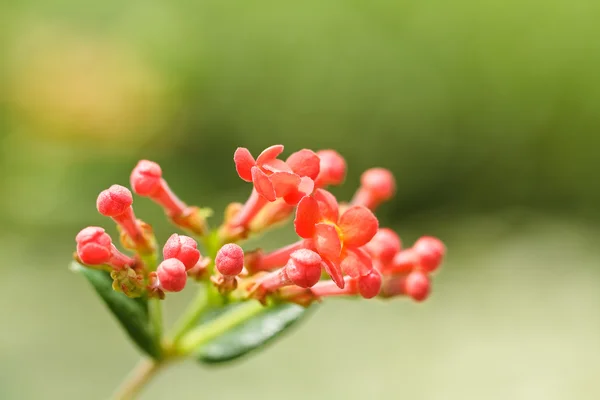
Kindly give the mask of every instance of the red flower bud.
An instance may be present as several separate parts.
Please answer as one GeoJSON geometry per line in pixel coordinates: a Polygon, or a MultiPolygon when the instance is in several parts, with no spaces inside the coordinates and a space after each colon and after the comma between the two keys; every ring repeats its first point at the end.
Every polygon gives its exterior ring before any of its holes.
{"type": "Polygon", "coordinates": [[[396,254],[401,250],[401,243],[400,239],[396,233],[390,229],[386,228],[380,228],[371,241],[366,245],[370,255],[385,265],[391,262],[396,254]]]}
{"type": "Polygon", "coordinates": [[[318,155],[311,150],[307,149],[303,149],[292,154],[287,158],[286,163],[292,170],[296,174],[301,177],[307,177],[313,180],[316,179],[320,171],[320,159],[318,155]]]}
{"type": "Polygon", "coordinates": [[[323,188],[330,185],[339,185],[345,180],[347,167],[345,160],[340,154],[333,150],[321,150],[316,153],[320,160],[320,171],[315,182],[316,187],[323,188]]]}
{"type": "Polygon", "coordinates": [[[397,253],[394,257],[392,261],[391,265],[386,266],[385,271],[393,273],[407,273],[411,271],[416,268],[419,264],[420,258],[413,248],[408,248],[397,253]]]}
{"type": "Polygon", "coordinates": [[[164,259],[168,259],[175,258],[182,262],[187,270],[193,268],[200,259],[201,255],[197,247],[196,241],[190,237],[182,235],[174,234],[166,242],[163,249],[163,255],[164,259]]]}
{"type": "Polygon", "coordinates": [[[110,188],[105,190],[100,193],[97,199],[97,208],[100,214],[109,217],[116,217],[125,213],[131,207],[133,200],[131,192],[125,187],[118,185],[112,185],[110,188]]]}
{"type": "Polygon", "coordinates": [[[369,299],[374,297],[378,295],[380,291],[382,284],[382,279],[381,275],[377,270],[373,269],[368,275],[362,276],[358,278],[358,290],[362,297],[369,299]]]}
{"type": "Polygon", "coordinates": [[[424,236],[419,239],[413,246],[414,251],[418,254],[420,261],[420,265],[422,269],[428,272],[431,272],[437,269],[441,263],[446,251],[445,245],[438,239],[434,237],[424,236]]]}
{"type": "Polygon", "coordinates": [[[147,160],[140,160],[132,172],[130,178],[131,186],[135,193],[142,196],[151,196],[156,193],[161,189],[161,185],[162,171],[160,167],[157,163],[147,160]]]}
{"type": "Polygon", "coordinates": [[[389,199],[395,194],[395,180],[392,174],[389,170],[382,168],[373,168],[364,172],[361,177],[361,185],[365,188],[370,190],[381,202],[389,199]]]}
{"type": "Polygon", "coordinates": [[[85,264],[92,265],[106,264],[110,261],[112,253],[112,241],[110,237],[103,228],[91,226],[84,229],[78,233],[76,237],[77,247],[77,253],[80,260],[85,264]]]}
{"type": "Polygon", "coordinates": [[[296,285],[303,288],[311,287],[319,281],[321,276],[321,265],[322,259],[316,252],[306,249],[295,250],[290,256],[290,258],[286,266],[286,272],[289,279],[296,285]]]}
{"type": "Polygon", "coordinates": [[[231,243],[224,245],[218,252],[215,259],[215,266],[223,276],[235,276],[241,273],[244,266],[244,253],[242,248],[238,245],[231,243]]]}
{"type": "Polygon", "coordinates": [[[80,261],[88,265],[98,265],[105,264],[113,267],[117,270],[127,266],[131,266],[135,264],[135,260],[122,253],[113,245],[110,237],[102,227],[88,227],[80,231],[76,237],[77,247],[77,254],[80,261]]]}
{"type": "Polygon", "coordinates": [[[417,270],[410,273],[406,278],[404,282],[404,292],[418,302],[423,301],[427,298],[430,292],[431,286],[430,278],[424,271],[417,270]]]}
{"type": "Polygon", "coordinates": [[[173,258],[163,261],[158,267],[156,273],[162,289],[171,292],[178,292],[184,289],[187,279],[187,275],[185,266],[180,260],[173,258]]]}
{"type": "Polygon", "coordinates": [[[362,205],[372,210],[379,206],[383,202],[388,200],[394,195],[396,188],[395,180],[392,174],[389,170],[381,168],[373,168],[364,172],[361,177],[361,186],[355,195],[352,201],[352,204],[357,205],[362,205]]]}

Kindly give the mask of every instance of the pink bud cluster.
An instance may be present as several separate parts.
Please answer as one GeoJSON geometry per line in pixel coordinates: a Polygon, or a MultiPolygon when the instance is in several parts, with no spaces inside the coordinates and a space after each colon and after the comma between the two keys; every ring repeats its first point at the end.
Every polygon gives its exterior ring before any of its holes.
{"type": "Polygon", "coordinates": [[[171,235],[162,248],[162,261],[156,265],[156,240],[150,226],[136,218],[132,208],[133,196],[127,188],[115,185],[100,193],[97,202],[98,211],[116,222],[120,231],[123,247],[136,253],[132,257],[119,252],[103,228],[87,227],[77,235],[77,257],[82,263],[115,271],[131,269],[136,280],[144,282],[148,296],[164,297],[164,292],[177,292],[184,289],[189,279],[212,284],[219,293],[232,301],[258,300],[265,304],[271,300],[289,301],[304,305],[331,296],[359,296],[365,298],[406,296],[418,301],[424,301],[430,294],[432,274],[439,268],[447,249],[439,239],[423,236],[411,248],[403,249],[399,236],[390,229],[381,227],[373,211],[395,194],[396,184],[391,171],[381,168],[369,169],[362,174],[359,188],[349,203],[341,203],[327,188],[345,182],[347,165],[343,157],[334,150],[300,150],[283,159],[279,158],[284,149],[282,145],[275,145],[266,149],[255,159],[247,148],[238,148],[234,155],[235,168],[241,180],[252,183],[251,193],[246,203],[232,203],[226,209],[224,222],[213,233],[209,231],[205,212],[187,205],[174,194],[163,177],[160,165],[143,159],[134,168],[130,178],[131,186],[136,194],[150,199],[162,207],[169,219],[178,227],[201,238],[211,235],[205,250],[212,258],[203,256],[194,238],[178,234],[171,235]],[[269,252],[258,249],[245,252],[239,243],[251,235],[264,232],[292,218],[298,241],[269,252]]]}

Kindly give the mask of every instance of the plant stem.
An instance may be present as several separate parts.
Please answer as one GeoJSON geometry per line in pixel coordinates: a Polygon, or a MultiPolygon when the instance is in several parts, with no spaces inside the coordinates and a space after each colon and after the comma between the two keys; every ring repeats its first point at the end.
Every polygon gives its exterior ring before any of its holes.
{"type": "Polygon", "coordinates": [[[163,323],[162,312],[162,303],[160,299],[156,298],[150,298],[148,301],[148,310],[150,322],[155,341],[159,345],[160,345],[162,338],[163,323]]]}
{"type": "Polygon", "coordinates": [[[130,400],[135,398],[135,397],[141,390],[154,376],[164,364],[151,359],[142,359],[139,363],[132,371],[115,393],[112,398],[114,400],[130,400]]]}
{"type": "Polygon", "coordinates": [[[257,301],[252,300],[226,313],[214,320],[204,325],[198,327],[190,331],[180,340],[176,350],[179,355],[186,355],[196,350],[201,345],[226,332],[256,315],[266,308],[257,301]]]}
{"type": "Polygon", "coordinates": [[[175,324],[174,328],[171,335],[170,341],[175,344],[192,328],[197,324],[199,318],[210,306],[209,292],[205,284],[199,288],[197,295],[175,324]]]}
{"type": "MultiPolygon", "coordinates": [[[[150,323],[156,344],[160,345],[162,339],[163,327],[162,304],[160,299],[156,298],[150,298],[148,301],[148,311],[150,323]]],[[[158,260],[158,255],[156,251],[149,254],[142,254],[141,257],[148,271],[156,271],[158,260]]]]}

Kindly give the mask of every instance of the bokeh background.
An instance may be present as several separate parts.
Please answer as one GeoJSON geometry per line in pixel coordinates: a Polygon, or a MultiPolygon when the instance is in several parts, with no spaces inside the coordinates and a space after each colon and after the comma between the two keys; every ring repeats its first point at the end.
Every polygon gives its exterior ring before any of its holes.
{"type": "MultiPolygon", "coordinates": [[[[113,226],[95,212],[96,193],[114,183],[127,184],[129,172],[140,157],[160,162],[172,187],[189,203],[214,206],[218,218],[227,202],[244,199],[251,188],[235,175],[231,156],[238,145],[256,152],[273,143],[285,143],[288,152],[300,148],[335,148],[347,158],[350,168],[346,185],[333,191],[342,198],[352,196],[362,170],[375,165],[390,168],[398,178],[398,196],[379,210],[381,223],[396,228],[408,246],[421,234],[439,235],[449,246],[448,260],[435,281],[434,295],[427,303],[330,301],[282,342],[229,368],[208,369],[191,363],[179,365],[161,375],[144,394],[142,399],[403,399],[600,399],[600,250],[599,119],[600,95],[600,2],[592,0],[418,1],[305,0],[300,2],[254,1],[122,1],[24,0],[1,2],[0,15],[0,399],[105,399],[139,357],[83,280],[67,270],[76,232],[87,225],[113,226]]],[[[162,241],[172,232],[158,208],[145,199],[135,199],[136,214],[154,224],[162,241]]],[[[291,229],[264,236],[260,245],[270,249],[293,238],[291,229]]],[[[189,293],[168,300],[171,321],[189,293]]]]}

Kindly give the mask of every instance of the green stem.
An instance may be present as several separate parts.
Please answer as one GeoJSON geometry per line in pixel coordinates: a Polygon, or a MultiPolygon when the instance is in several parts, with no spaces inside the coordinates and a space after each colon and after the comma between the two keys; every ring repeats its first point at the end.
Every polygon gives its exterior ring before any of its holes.
{"type": "Polygon", "coordinates": [[[157,298],[150,298],[148,301],[148,310],[151,327],[153,332],[156,343],[160,344],[162,339],[163,327],[162,306],[162,301],[157,298]]]}
{"type": "Polygon", "coordinates": [[[176,349],[177,353],[181,355],[186,355],[196,350],[200,345],[204,344],[253,317],[265,309],[265,307],[257,301],[252,300],[226,313],[214,320],[208,323],[198,327],[188,332],[179,342],[176,349]]]}
{"type": "Polygon", "coordinates": [[[137,365],[111,398],[114,400],[129,400],[134,399],[141,390],[154,376],[164,364],[151,359],[144,359],[137,365]]]}
{"type": "MultiPolygon", "coordinates": [[[[148,301],[148,307],[149,319],[155,341],[159,346],[162,340],[163,326],[162,303],[160,299],[156,298],[150,298],[148,301]]],[[[149,272],[155,271],[158,263],[158,256],[156,251],[148,254],[139,254],[146,267],[149,272]]]]}
{"type": "Polygon", "coordinates": [[[184,335],[197,324],[198,320],[203,313],[210,307],[211,303],[208,289],[204,283],[199,289],[196,297],[195,298],[184,312],[176,323],[170,336],[170,340],[173,344],[177,344],[183,335],[184,335]]]}

